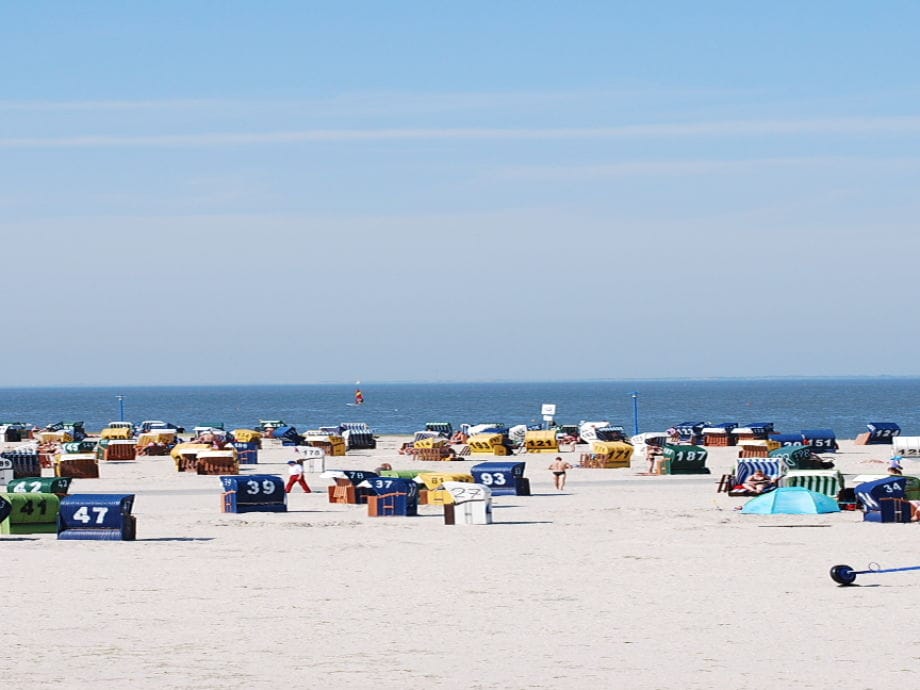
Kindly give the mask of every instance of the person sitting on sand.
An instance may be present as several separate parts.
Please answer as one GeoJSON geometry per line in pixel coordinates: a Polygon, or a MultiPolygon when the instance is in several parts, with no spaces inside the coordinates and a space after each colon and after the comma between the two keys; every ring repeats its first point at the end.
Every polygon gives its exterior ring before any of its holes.
{"type": "Polygon", "coordinates": [[[548,469],[551,470],[554,476],[555,489],[562,491],[565,487],[566,477],[566,470],[572,468],[573,466],[558,456],[557,456],[548,469]]]}
{"type": "Polygon", "coordinates": [[[136,454],[140,456],[144,456],[153,455],[157,445],[154,441],[150,441],[138,450],[136,454]]]}
{"type": "Polygon", "coordinates": [[[775,481],[769,477],[761,470],[757,469],[752,474],[742,485],[744,489],[752,493],[759,494],[765,493],[775,488],[775,481]]]}

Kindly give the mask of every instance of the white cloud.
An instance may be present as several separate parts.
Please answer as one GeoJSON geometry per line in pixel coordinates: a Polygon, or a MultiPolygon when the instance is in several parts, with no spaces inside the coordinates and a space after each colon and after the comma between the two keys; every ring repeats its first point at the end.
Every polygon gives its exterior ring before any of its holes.
{"type": "Polygon", "coordinates": [[[503,179],[542,180],[594,179],[611,177],[660,176],[675,175],[737,173],[767,168],[842,167],[855,164],[862,167],[875,166],[904,169],[917,167],[920,163],[919,158],[891,158],[852,156],[805,156],[801,157],[779,157],[736,159],[703,159],[636,161],[622,161],[605,164],[586,165],[520,166],[501,168],[494,176],[503,179]]]}
{"type": "Polygon", "coordinates": [[[311,98],[256,99],[252,98],[174,99],[151,99],[129,100],[110,99],[53,101],[0,99],[0,111],[43,112],[149,110],[238,110],[271,109],[302,110],[315,114],[390,115],[394,113],[423,113],[468,110],[493,110],[499,108],[530,107],[558,103],[592,103],[657,98],[693,98],[721,96],[748,96],[759,91],[747,89],[621,89],[617,90],[527,91],[410,92],[385,90],[349,92],[311,98]]]}
{"type": "Polygon", "coordinates": [[[654,123],[600,127],[564,128],[393,128],[318,129],[257,132],[213,132],[161,135],[85,135],[54,137],[0,137],[0,149],[73,148],[203,147],[313,143],[345,143],[363,141],[433,141],[444,140],[467,141],[627,140],[634,139],[789,135],[847,134],[852,135],[880,134],[901,135],[920,133],[920,117],[851,117],[841,118],[696,122],[680,123],[654,123]]]}
{"type": "Polygon", "coordinates": [[[74,101],[26,101],[0,100],[0,112],[37,112],[106,111],[146,110],[169,110],[198,108],[221,107],[228,105],[229,101],[205,99],[165,99],[163,100],[96,100],[74,101]]]}

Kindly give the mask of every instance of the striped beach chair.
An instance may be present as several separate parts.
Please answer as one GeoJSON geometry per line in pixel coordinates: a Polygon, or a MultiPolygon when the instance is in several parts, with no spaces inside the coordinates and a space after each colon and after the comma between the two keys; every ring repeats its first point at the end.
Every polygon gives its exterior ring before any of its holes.
{"type": "Polygon", "coordinates": [[[345,422],[339,425],[348,450],[355,449],[375,449],[377,444],[372,431],[366,423],[351,423],[345,422]]]}
{"type": "Polygon", "coordinates": [[[838,470],[791,470],[779,480],[780,486],[787,487],[802,487],[835,498],[844,487],[844,477],[838,470]]]}
{"type": "Polygon", "coordinates": [[[759,470],[772,479],[776,479],[781,476],[783,470],[783,466],[781,462],[777,460],[761,459],[738,459],[736,463],[734,474],[734,481],[735,485],[742,485],[755,471],[759,470]]]}

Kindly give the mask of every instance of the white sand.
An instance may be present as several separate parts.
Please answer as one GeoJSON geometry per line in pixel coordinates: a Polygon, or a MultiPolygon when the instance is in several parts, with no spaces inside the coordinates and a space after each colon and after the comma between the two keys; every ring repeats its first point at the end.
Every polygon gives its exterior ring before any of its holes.
{"type": "MultiPolygon", "coordinates": [[[[0,665],[7,680],[18,675],[28,687],[101,688],[579,688],[598,687],[647,688],[870,688],[914,684],[918,668],[909,612],[920,591],[920,572],[860,577],[862,587],[840,588],[829,579],[828,568],[842,562],[861,570],[870,560],[888,567],[917,564],[918,526],[865,524],[855,511],[821,516],[745,516],[732,509],[745,501],[714,492],[718,476],[731,468],[736,449],[710,449],[711,476],[642,477],[643,460],[627,470],[571,470],[566,494],[553,491],[548,455],[526,455],[534,497],[496,497],[493,526],[444,526],[439,506],[421,506],[418,518],[367,518],[366,507],[329,505],[322,478],[307,476],[316,493],[290,495],[290,513],[221,514],[219,478],[176,474],[170,459],[142,459],[132,464],[102,464],[100,480],[75,480],[70,492],[137,492],[138,542],[58,542],[53,534],[0,538],[4,587],[0,665]]],[[[327,466],[372,469],[380,463],[458,472],[489,458],[449,463],[418,463],[396,453],[400,438],[385,438],[378,449],[327,460],[327,466]]],[[[847,474],[884,472],[888,446],[856,447],[845,441],[837,465],[847,474]]],[[[284,474],[285,466],[276,462],[245,470],[284,474]]]]}

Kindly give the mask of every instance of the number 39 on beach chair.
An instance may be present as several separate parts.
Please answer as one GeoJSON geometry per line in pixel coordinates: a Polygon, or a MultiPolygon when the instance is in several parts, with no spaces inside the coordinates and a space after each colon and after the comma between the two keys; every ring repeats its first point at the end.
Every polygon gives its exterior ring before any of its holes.
{"type": "Polygon", "coordinates": [[[73,494],[61,500],[58,522],[58,540],[85,540],[134,541],[136,534],[136,519],[131,513],[133,508],[134,494],[73,494]]]}
{"type": "Polygon", "coordinates": [[[284,490],[284,485],[280,477],[273,475],[233,475],[231,476],[221,476],[220,480],[224,491],[221,504],[222,512],[227,513],[272,512],[287,512],[287,495],[284,490]]]}

